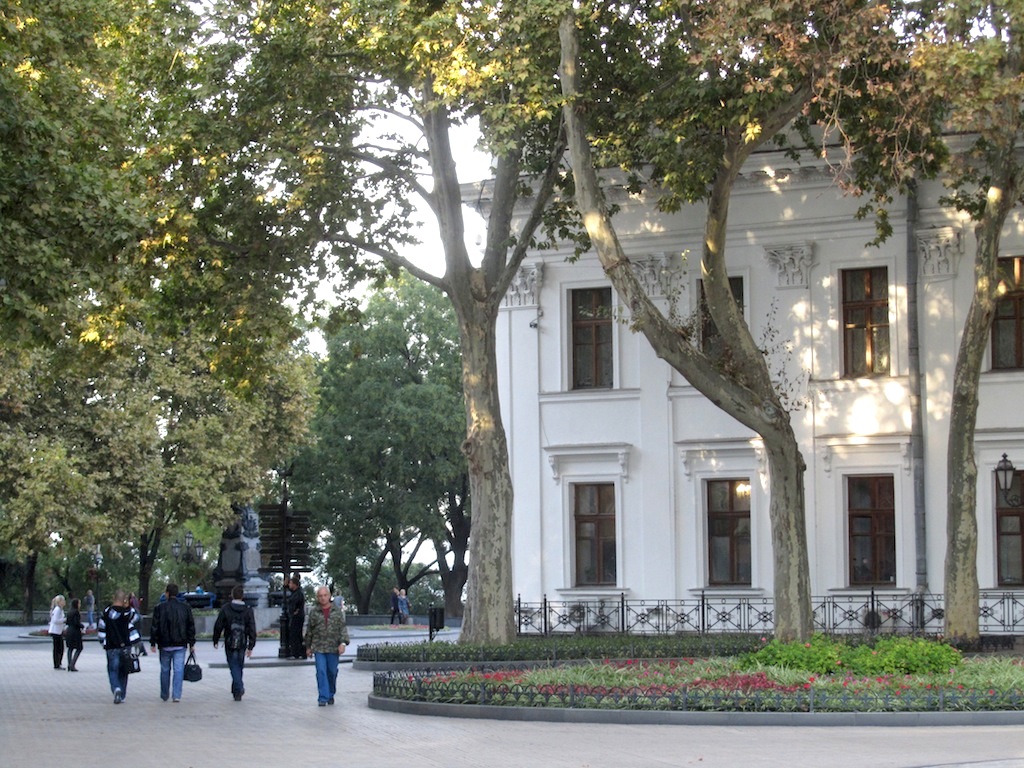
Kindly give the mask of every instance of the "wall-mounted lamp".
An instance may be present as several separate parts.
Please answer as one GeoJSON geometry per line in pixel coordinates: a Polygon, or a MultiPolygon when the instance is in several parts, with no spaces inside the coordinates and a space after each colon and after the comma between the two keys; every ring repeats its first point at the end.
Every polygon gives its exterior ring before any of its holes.
{"type": "Polygon", "coordinates": [[[995,470],[997,486],[1006,505],[1012,507],[1019,507],[1024,506],[1019,493],[1011,494],[1016,476],[1016,469],[1005,453],[997,464],[995,470]]]}
{"type": "Polygon", "coordinates": [[[543,315],[543,310],[539,307],[535,318],[529,322],[529,327],[536,330],[539,326],[539,320],[543,315]]]}

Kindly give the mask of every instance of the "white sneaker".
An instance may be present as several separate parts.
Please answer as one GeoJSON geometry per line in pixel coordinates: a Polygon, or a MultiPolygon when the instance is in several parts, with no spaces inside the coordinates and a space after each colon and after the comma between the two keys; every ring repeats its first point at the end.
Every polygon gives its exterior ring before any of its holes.
{"type": "Polygon", "coordinates": [[[116,688],[114,692],[114,696],[113,701],[114,704],[118,704],[122,703],[124,697],[121,688],[116,688]]]}

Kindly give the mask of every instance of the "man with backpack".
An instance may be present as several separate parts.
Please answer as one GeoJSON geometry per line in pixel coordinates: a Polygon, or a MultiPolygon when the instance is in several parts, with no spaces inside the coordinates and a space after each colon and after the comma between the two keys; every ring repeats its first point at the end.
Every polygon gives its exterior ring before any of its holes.
{"type": "Polygon", "coordinates": [[[213,645],[216,650],[222,635],[224,636],[226,660],[232,678],[231,691],[235,701],[241,701],[244,692],[243,677],[244,658],[251,657],[257,636],[254,612],[244,601],[244,589],[242,585],[237,585],[232,588],[231,601],[222,607],[214,625],[213,636],[213,645]]]}

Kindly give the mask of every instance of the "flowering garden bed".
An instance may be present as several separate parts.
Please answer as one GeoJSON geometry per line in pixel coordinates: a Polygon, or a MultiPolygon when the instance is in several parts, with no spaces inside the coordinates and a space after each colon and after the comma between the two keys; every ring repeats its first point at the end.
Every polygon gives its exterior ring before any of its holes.
{"type": "Polygon", "coordinates": [[[763,649],[738,656],[701,659],[649,659],[605,660],[545,666],[508,665],[500,669],[474,669],[425,672],[393,671],[375,674],[374,694],[386,698],[435,703],[528,707],[739,712],[928,712],[1024,710],[1024,666],[1021,659],[1009,657],[963,658],[958,651],[940,643],[908,638],[892,638],[872,646],[850,646],[817,637],[810,643],[788,645],[765,641],[763,649]]]}

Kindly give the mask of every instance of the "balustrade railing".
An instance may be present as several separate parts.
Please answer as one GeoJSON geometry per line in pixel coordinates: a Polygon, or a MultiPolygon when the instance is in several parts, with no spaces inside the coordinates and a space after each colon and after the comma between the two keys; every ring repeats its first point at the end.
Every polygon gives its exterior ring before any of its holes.
{"type": "MultiPolygon", "coordinates": [[[[703,591],[698,597],[671,600],[629,599],[624,593],[603,598],[550,600],[546,595],[540,602],[517,601],[515,609],[518,632],[522,635],[621,633],[629,634],[720,633],[772,633],[774,626],[774,598],[709,595],[703,591]]],[[[856,633],[937,635],[943,632],[944,604],[943,595],[923,593],[895,594],[870,591],[863,593],[853,593],[812,598],[815,630],[828,634],[856,633]]],[[[1015,635],[1024,633],[1024,592],[981,593],[979,604],[979,627],[983,635],[1015,635]]]]}

